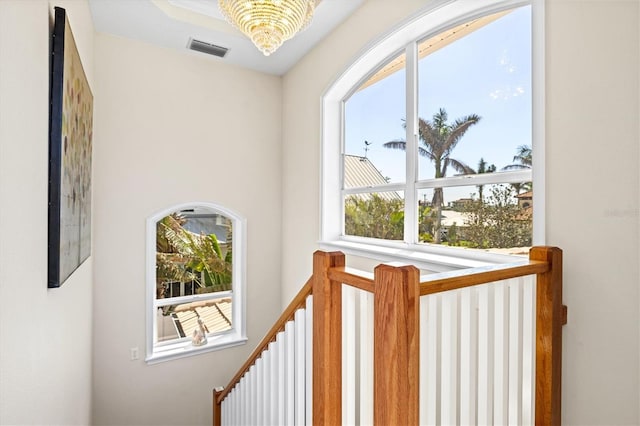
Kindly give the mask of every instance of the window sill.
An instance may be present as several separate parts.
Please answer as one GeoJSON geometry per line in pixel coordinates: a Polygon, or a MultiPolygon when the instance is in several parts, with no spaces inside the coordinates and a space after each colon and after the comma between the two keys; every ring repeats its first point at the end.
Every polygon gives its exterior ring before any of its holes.
{"type": "Polygon", "coordinates": [[[338,240],[320,242],[320,248],[330,250],[339,250],[348,255],[367,257],[383,262],[398,262],[414,265],[420,269],[436,273],[512,262],[522,256],[496,253],[486,250],[482,250],[442,246],[430,245],[410,245],[406,243],[355,238],[352,240],[347,238],[338,240]]]}
{"type": "Polygon", "coordinates": [[[189,342],[185,343],[183,342],[158,348],[149,356],[145,358],[146,363],[150,365],[162,362],[183,358],[223,349],[245,344],[248,340],[246,336],[240,336],[234,333],[225,335],[208,337],[209,340],[207,344],[202,346],[194,346],[189,342]]]}

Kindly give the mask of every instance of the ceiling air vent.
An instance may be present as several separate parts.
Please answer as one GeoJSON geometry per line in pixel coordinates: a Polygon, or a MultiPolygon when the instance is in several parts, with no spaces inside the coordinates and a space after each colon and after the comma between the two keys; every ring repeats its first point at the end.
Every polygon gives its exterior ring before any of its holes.
{"type": "Polygon", "coordinates": [[[191,38],[189,42],[187,47],[192,50],[219,57],[224,57],[229,49],[224,47],[219,46],[191,38]]]}

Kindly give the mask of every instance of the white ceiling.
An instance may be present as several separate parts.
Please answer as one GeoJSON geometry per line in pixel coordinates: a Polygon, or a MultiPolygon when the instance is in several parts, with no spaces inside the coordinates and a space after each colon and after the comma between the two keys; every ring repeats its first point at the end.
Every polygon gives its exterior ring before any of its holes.
{"type": "Polygon", "coordinates": [[[271,74],[280,75],[285,73],[335,27],[350,15],[362,4],[364,0],[323,0],[317,5],[313,20],[307,29],[288,41],[269,57],[265,57],[252,43],[248,38],[225,21],[218,9],[217,0],[89,0],[90,7],[96,31],[142,41],[158,46],[181,50],[188,54],[203,55],[214,61],[220,61],[271,74]],[[223,59],[188,50],[187,45],[191,38],[228,48],[228,53],[223,59]]]}

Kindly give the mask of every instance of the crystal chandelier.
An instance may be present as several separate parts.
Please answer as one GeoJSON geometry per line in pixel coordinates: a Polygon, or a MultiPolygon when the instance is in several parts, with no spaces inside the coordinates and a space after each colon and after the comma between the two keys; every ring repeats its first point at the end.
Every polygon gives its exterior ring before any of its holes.
{"type": "Polygon", "coordinates": [[[258,49],[262,51],[264,55],[268,56],[279,48],[283,42],[290,39],[298,32],[303,29],[310,23],[315,7],[315,0],[218,0],[219,7],[226,19],[251,39],[258,49]]]}

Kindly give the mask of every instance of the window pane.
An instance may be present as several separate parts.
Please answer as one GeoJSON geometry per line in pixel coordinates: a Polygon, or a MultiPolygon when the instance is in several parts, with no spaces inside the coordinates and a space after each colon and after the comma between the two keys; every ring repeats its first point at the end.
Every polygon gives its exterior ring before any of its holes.
{"type": "Polygon", "coordinates": [[[345,234],[355,236],[385,239],[390,240],[404,240],[404,197],[402,192],[380,192],[349,195],[345,197],[345,234]]]}
{"type": "Polygon", "coordinates": [[[231,245],[232,225],[229,219],[208,209],[191,209],[170,214],[156,223],[156,298],[160,299],[232,290],[232,249],[231,245]]]}
{"type": "Polygon", "coordinates": [[[360,87],[345,103],[344,152],[345,188],[380,185],[389,182],[405,182],[405,156],[402,149],[405,139],[404,121],[406,117],[406,89],[405,54],[403,53],[389,62],[360,87]],[[385,148],[384,144],[391,141],[396,141],[396,149],[385,148]],[[362,159],[369,159],[364,165],[357,162],[362,159]]]}
{"type": "Polygon", "coordinates": [[[223,332],[231,329],[232,321],[232,301],[230,297],[166,306],[158,309],[157,316],[158,342],[162,342],[175,339],[187,337],[192,339],[196,333],[200,330],[200,325],[198,321],[200,319],[205,334],[213,334],[223,332]]]}
{"type": "Polygon", "coordinates": [[[419,161],[419,176],[420,180],[454,175],[485,172],[492,168],[499,171],[507,167],[513,168],[530,167],[532,114],[531,107],[531,22],[530,5],[477,19],[443,32],[419,43],[419,97],[420,147],[424,150],[419,161]],[[516,158],[523,147],[528,149],[529,159],[516,158]]]}
{"type": "Polygon", "coordinates": [[[514,184],[499,184],[419,190],[419,241],[425,243],[440,243],[444,245],[490,250],[513,254],[526,254],[532,240],[532,195],[531,186],[529,182],[514,184]],[[439,211],[433,204],[433,197],[442,190],[443,208],[439,211]]]}

